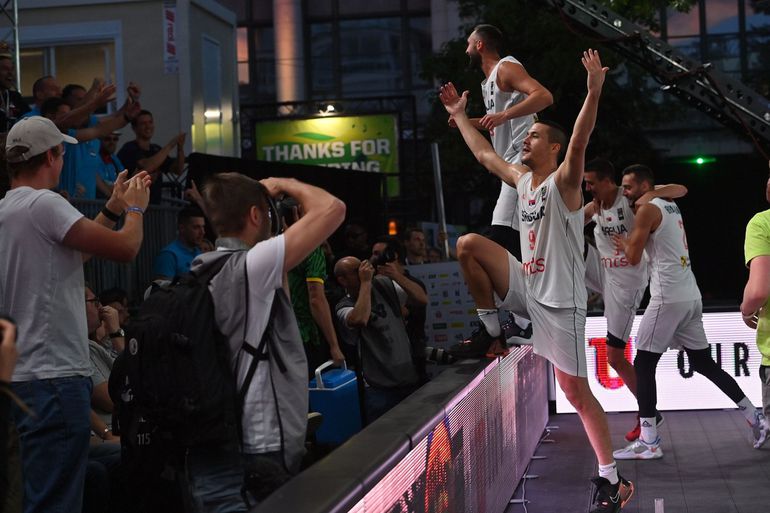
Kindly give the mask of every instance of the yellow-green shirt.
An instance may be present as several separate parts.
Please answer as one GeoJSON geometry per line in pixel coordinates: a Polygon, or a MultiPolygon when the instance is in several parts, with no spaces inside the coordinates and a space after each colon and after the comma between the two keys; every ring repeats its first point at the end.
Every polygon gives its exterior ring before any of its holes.
{"type": "MultiPolygon", "coordinates": [[[[744,248],[746,266],[749,266],[751,260],[756,257],[761,256],[770,256],[770,210],[766,210],[755,215],[749,222],[746,228],[746,232],[744,248]]],[[[760,315],[757,328],[756,341],[758,348],[762,355],[762,365],[770,366],[770,298],[764,306],[760,315]]]]}

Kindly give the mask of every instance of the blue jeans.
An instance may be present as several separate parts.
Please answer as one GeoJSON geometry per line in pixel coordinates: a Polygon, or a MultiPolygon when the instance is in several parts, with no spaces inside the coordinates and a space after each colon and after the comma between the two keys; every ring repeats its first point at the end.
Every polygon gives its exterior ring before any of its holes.
{"type": "Polygon", "coordinates": [[[24,492],[24,513],[69,513],[81,511],[90,435],[89,418],[90,407],[91,381],[89,377],[73,376],[71,377],[13,383],[13,390],[37,416],[29,416],[16,406],[13,411],[19,434],[24,492]]]}
{"type": "Polygon", "coordinates": [[[241,495],[241,490],[244,480],[244,472],[240,453],[237,447],[229,449],[220,447],[211,448],[193,448],[189,449],[186,457],[185,474],[188,490],[187,499],[192,502],[188,506],[188,510],[195,513],[239,513],[247,511],[247,507],[241,495]]]}

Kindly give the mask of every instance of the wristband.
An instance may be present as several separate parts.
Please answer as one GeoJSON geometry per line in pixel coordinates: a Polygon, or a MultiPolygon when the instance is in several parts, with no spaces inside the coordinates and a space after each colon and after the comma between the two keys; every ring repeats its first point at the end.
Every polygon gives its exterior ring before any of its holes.
{"type": "Polygon", "coordinates": [[[101,210],[102,215],[103,215],[109,220],[116,223],[120,220],[121,216],[121,214],[117,214],[109,210],[105,205],[101,210]]]}
{"type": "Polygon", "coordinates": [[[145,210],[140,207],[136,206],[130,206],[126,208],[126,213],[137,213],[141,215],[143,215],[145,210]]]}

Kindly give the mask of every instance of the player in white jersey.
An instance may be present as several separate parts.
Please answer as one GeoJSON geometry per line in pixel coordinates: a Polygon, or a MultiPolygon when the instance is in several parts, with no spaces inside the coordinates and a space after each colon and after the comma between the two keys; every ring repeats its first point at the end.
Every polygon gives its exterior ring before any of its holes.
{"type": "MultiPolygon", "coordinates": [[[[646,289],[648,280],[647,265],[645,259],[632,266],[624,253],[616,248],[612,239],[612,235],[626,235],[632,232],[634,224],[634,214],[629,201],[615,182],[615,168],[609,160],[598,158],[587,163],[585,167],[585,189],[594,199],[585,209],[586,223],[594,222],[594,236],[596,248],[588,248],[586,266],[586,286],[602,294],[604,303],[604,312],[607,322],[607,335],[606,340],[607,362],[623,380],[630,392],[636,396],[636,372],[624,353],[636,313],[646,289]]],[[[673,184],[659,186],[644,195],[636,204],[646,203],[656,197],[675,198],[684,196],[688,190],[682,185],[673,184]]],[[[637,415],[635,427],[624,436],[630,443],[640,436],[640,422],[637,415]]],[[[656,412],[657,426],[663,422],[663,416],[656,412]]]]}
{"type": "MultiPolygon", "coordinates": [[[[691,268],[687,239],[680,210],[674,202],[660,198],[656,198],[636,209],[634,227],[629,237],[613,236],[617,246],[632,265],[638,264],[644,251],[649,261],[651,298],[637,332],[637,351],[634,363],[637,377],[637,396],[641,426],[641,436],[627,447],[613,452],[616,459],[656,459],[662,457],[661,442],[655,422],[656,402],[656,367],[663,353],[669,348],[683,348],[687,355],[692,369],[710,380],[735,403],[757,433],[767,429],[762,415],[745,395],[732,377],[716,364],[711,355],[710,347],[703,328],[701,295],[691,268]]],[[[654,176],[647,166],[635,165],[624,169],[623,194],[633,202],[654,188],[654,176]]]]}
{"type": "MultiPolygon", "coordinates": [[[[559,385],[578,412],[599,463],[599,476],[595,480],[592,513],[618,512],[633,494],[633,485],[619,476],[613,458],[606,416],[589,388],[584,347],[585,342],[586,289],[584,284],[582,183],[585,152],[595,122],[599,99],[607,68],[603,68],[597,52],[590,50],[581,58],[588,75],[588,91],[568,145],[563,131],[552,123],[536,122],[523,142],[522,164],[510,164],[500,158],[488,142],[472,125],[465,114],[467,91],[460,97],[451,83],[441,88],[440,97],[447,111],[454,116],[466,143],[483,166],[510,185],[518,187],[522,263],[494,241],[475,234],[462,236],[457,244],[458,258],[481,319],[485,325],[497,323],[497,307],[502,307],[533,319],[533,350],[553,363],[559,385]],[[558,163],[566,147],[564,162],[558,163]]],[[[465,347],[458,347],[456,353],[474,355],[487,349],[470,340],[465,347]]],[[[497,336],[489,349],[493,350],[504,342],[497,336]]]]}
{"type": "MultiPolygon", "coordinates": [[[[503,35],[499,29],[491,25],[483,24],[475,26],[468,38],[466,52],[472,64],[479,66],[485,76],[481,86],[486,113],[485,117],[470,119],[477,129],[489,131],[493,148],[497,154],[509,163],[520,163],[524,138],[535,121],[534,114],[553,104],[553,95],[527,72],[521,62],[511,56],[500,57],[500,52],[503,46],[503,35]]],[[[518,196],[516,189],[502,181],[488,236],[520,259],[521,254],[518,231],[519,225],[517,212],[518,196]]],[[[528,320],[513,317],[507,324],[506,334],[510,337],[509,343],[522,342],[532,333],[528,320]]],[[[483,324],[473,337],[485,336],[483,324]]]]}

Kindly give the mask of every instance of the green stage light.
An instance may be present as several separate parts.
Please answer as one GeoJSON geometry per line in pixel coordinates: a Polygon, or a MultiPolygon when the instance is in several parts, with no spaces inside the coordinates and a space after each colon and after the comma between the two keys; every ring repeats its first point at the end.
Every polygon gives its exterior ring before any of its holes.
{"type": "Polygon", "coordinates": [[[717,160],[713,157],[701,156],[697,156],[693,158],[686,161],[689,163],[694,164],[700,166],[701,166],[708,163],[713,163],[717,160]]]}

